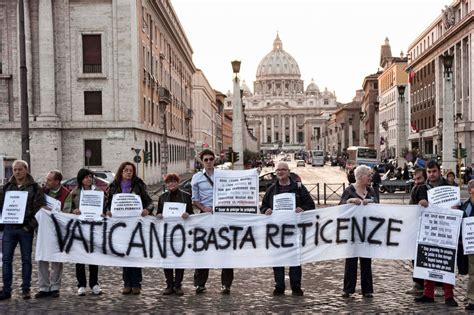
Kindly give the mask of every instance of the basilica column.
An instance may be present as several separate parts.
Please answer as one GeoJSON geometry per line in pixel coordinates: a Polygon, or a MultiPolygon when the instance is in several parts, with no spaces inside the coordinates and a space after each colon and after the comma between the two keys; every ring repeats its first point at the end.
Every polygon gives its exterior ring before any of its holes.
{"type": "Polygon", "coordinates": [[[271,115],[271,142],[274,143],[275,141],[275,130],[274,121],[274,117],[275,116],[271,115]]]}
{"type": "Polygon", "coordinates": [[[285,132],[286,134],[285,125],[285,116],[282,116],[281,122],[282,128],[282,143],[286,143],[286,136],[285,132]]]}
{"type": "Polygon", "coordinates": [[[259,125],[259,131],[260,143],[261,143],[265,142],[262,140],[264,140],[263,135],[263,124],[261,116],[259,120],[258,119],[259,125]]]}
{"type": "Polygon", "coordinates": [[[54,37],[52,0],[39,0],[39,13],[38,11],[39,21],[39,61],[40,103],[40,117],[38,118],[44,117],[47,119],[56,118],[55,93],[55,74],[54,51],[54,37]]]}
{"type": "Polygon", "coordinates": [[[267,143],[267,116],[263,116],[263,134],[264,138],[262,142],[263,143],[267,143]]]}
{"type": "Polygon", "coordinates": [[[294,130],[293,131],[292,117],[294,116],[290,115],[289,118],[289,129],[290,135],[289,133],[290,143],[293,144],[294,144],[294,138],[293,134],[294,130]]]}

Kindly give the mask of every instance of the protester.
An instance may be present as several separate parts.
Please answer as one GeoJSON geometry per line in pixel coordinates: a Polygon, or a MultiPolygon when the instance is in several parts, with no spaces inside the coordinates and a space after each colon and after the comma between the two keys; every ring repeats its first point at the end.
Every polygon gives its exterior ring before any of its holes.
{"type": "MultiPolygon", "coordinates": [[[[426,185],[428,190],[435,187],[443,186],[447,186],[450,184],[441,176],[441,172],[439,164],[436,161],[432,160],[427,163],[426,167],[427,179],[426,185]]],[[[434,303],[435,289],[435,282],[428,280],[424,280],[424,287],[423,296],[415,298],[415,302],[424,303],[434,303]]],[[[449,306],[458,306],[458,304],[454,298],[454,286],[447,283],[442,283],[445,299],[445,304],[449,306]]],[[[420,200],[418,204],[424,207],[428,207],[428,202],[427,198],[420,200]]]]}
{"type": "MultiPolygon", "coordinates": [[[[413,177],[414,181],[414,185],[410,193],[410,199],[409,204],[413,205],[417,205],[422,200],[427,200],[427,192],[428,188],[425,184],[427,178],[426,169],[422,168],[415,169],[413,177]]],[[[411,289],[405,291],[406,294],[419,295],[423,295],[424,279],[417,278],[413,278],[413,285],[411,289]]],[[[412,261],[412,265],[414,265],[414,261],[412,261]]]]}
{"type": "MultiPolygon", "coordinates": [[[[193,205],[198,208],[201,212],[212,213],[213,200],[214,170],[215,155],[213,151],[205,148],[200,154],[200,159],[203,165],[203,170],[193,175],[191,183],[192,187],[192,197],[193,205]]],[[[196,294],[200,294],[207,290],[205,286],[209,275],[209,269],[196,269],[194,275],[194,284],[196,288],[196,294]]],[[[221,274],[222,294],[230,294],[230,291],[234,276],[234,272],[233,269],[222,269],[221,274]]]]}
{"type": "MultiPolygon", "coordinates": [[[[355,293],[355,289],[357,280],[357,266],[358,260],[360,260],[361,274],[361,285],[363,297],[369,298],[373,298],[373,284],[371,266],[371,258],[356,257],[351,258],[347,258],[345,262],[343,297],[350,297],[351,294],[355,293]]],[[[369,167],[364,165],[361,165],[356,168],[355,173],[356,182],[345,189],[341,197],[340,204],[352,203],[358,205],[365,205],[371,202],[379,203],[379,200],[370,184],[371,180],[371,171],[369,167]]]]}
{"type": "Polygon", "coordinates": [[[410,175],[408,166],[405,162],[404,165],[402,176],[403,180],[408,180],[410,179],[410,175]]]}
{"type": "MultiPolygon", "coordinates": [[[[165,176],[165,184],[168,191],[161,195],[158,201],[157,217],[161,219],[163,216],[163,210],[166,202],[174,202],[181,203],[186,205],[186,210],[181,217],[186,220],[193,213],[193,209],[191,195],[179,189],[179,176],[173,172],[165,176]]],[[[170,295],[174,293],[181,297],[184,293],[182,289],[182,282],[184,274],[184,269],[172,269],[164,268],[164,272],[167,286],[162,293],[164,295],[170,295]]]]}
{"type": "Polygon", "coordinates": [[[12,264],[15,250],[19,242],[20,245],[22,266],[22,299],[31,299],[30,286],[31,288],[32,261],[31,261],[34,232],[38,224],[34,216],[40,208],[46,205],[44,193],[28,172],[28,162],[21,160],[16,160],[12,163],[13,175],[4,186],[0,198],[0,210],[2,212],[5,200],[6,193],[10,191],[16,191],[27,192],[27,200],[23,223],[21,224],[5,224],[4,227],[2,247],[2,262],[3,288],[0,292],[0,300],[11,299],[13,273],[12,264]]]}
{"type": "Polygon", "coordinates": [[[356,179],[354,175],[354,169],[350,169],[347,175],[347,179],[349,184],[352,184],[356,182],[356,179]]]}
{"type": "MultiPolygon", "coordinates": [[[[114,181],[109,186],[109,188],[106,205],[106,214],[110,217],[112,216],[111,209],[112,200],[114,195],[120,193],[131,193],[140,196],[143,208],[141,215],[144,216],[151,215],[154,209],[153,202],[147,191],[147,188],[143,180],[138,177],[136,173],[136,168],[134,164],[130,162],[122,162],[116,173],[114,181]]],[[[141,294],[142,268],[132,267],[123,267],[123,275],[124,287],[122,290],[122,294],[141,294]]]]}
{"type": "MultiPolygon", "coordinates": [[[[466,295],[468,305],[464,308],[470,311],[474,311],[474,255],[468,255],[468,273],[469,275],[467,288],[466,295]]],[[[461,206],[461,208],[464,212],[464,217],[474,217],[474,180],[470,180],[467,184],[467,190],[470,196],[461,206]]]]}
{"type": "Polygon", "coordinates": [[[382,181],[381,178],[380,174],[378,170],[378,168],[375,164],[372,169],[372,187],[376,196],[377,196],[377,199],[379,199],[379,192],[381,181],[382,181]]]}
{"type": "Polygon", "coordinates": [[[448,171],[448,173],[446,175],[446,179],[449,185],[452,186],[458,186],[458,185],[455,180],[455,176],[454,172],[450,171],[448,171]]]}
{"type": "MultiPolygon", "coordinates": [[[[59,297],[60,293],[61,280],[63,267],[63,264],[59,262],[38,261],[38,278],[40,290],[35,294],[34,298],[42,298],[51,296],[54,297],[59,297]],[[51,272],[48,270],[51,264],[51,272]]],[[[60,183],[64,175],[58,170],[52,170],[47,175],[45,185],[43,188],[43,192],[48,196],[60,201],[61,205],[61,211],[63,211],[66,202],[70,204],[71,200],[70,195],[70,191],[60,183]]],[[[55,231],[51,231],[52,235],[55,231]]]]}
{"type": "MultiPolygon", "coordinates": [[[[81,215],[80,206],[80,198],[82,190],[94,190],[99,191],[99,189],[93,185],[93,181],[94,173],[88,169],[80,169],[77,174],[77,179],[78,187],[73,190],[70,195],[71,202],[65,205],[64,212],[72,213],[76,215],[81,215]]],[[[86,272],[86,268],[85,264],[76,263],[76,270],[77,288],[78,286],[77,296],[85,296],[87,283],[86,272]]],[[[102,293],[98,279],[98,266],[90,264],[89,267],[89,286],[91,289],[93,295],[101,295],[102,293]]]]}
{"type": "MultiPolygon", "coordinates": [[[[288,164],[284,162],[278,162],[276,169],[276,175],[278,180],[267,189],[262,201],[261,212],[267,215],[271,215],[273,211],[273,196],[283,193],[290,193],[295,194],[296,206],[295,212],[298,213],[308,210],[315,209],[315,204],[309,193],[303,184],[295,182],[290,176],[290,172],[288,164]]],[[[292,291],[292,295],[301,296],[305,293],[301,288],[301,284],[302,270],[301,266],[291,266],[289,269],[289,273],[290,283],[292,291]]],[[[283,295],[285,292],[285,267],[274,267],[275,288],[272,295],[283,295]]]]}

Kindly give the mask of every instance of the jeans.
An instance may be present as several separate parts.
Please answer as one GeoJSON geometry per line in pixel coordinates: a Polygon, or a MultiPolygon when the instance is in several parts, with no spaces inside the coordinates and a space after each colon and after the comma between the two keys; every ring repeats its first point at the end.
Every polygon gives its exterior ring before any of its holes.
{"type": "MultiPolygon", "coordinates": [[[[77,286],[78,288],[87,286],[87,282],[85,266],[84,264],[76,264],[76,277],[78,282],[77,286]]],[[[89,265],[89,287],[92,288],[96,285],[98,284],[98,266],[96,265],[89,265]]]]}
{"type": "MultiPolygon", "coordinates": [[[[302,270],[301,266],[291,266],[293,267],[289,267],[289,271],[290,285],[292,290],[296,290],[301,288],[301,284],[302,270]]],[[[285,278],[284,280],[285,272],[285,267],[273,267],[275,283],[275,288],[285,290],[285,278]]]]}
{"type": "Polygon", "coordinates": [[[165,267],[164,272],[166,280],[167,288],[181,288],[181,286],[184,274],[184,269],[166,269],[165,267]]]}
{"type": "Polygon", "coordinates": [[[130,267],[124,267],[123,270],[123,275],[124,287],[127,288],[141,288],[142,274],[142,268],[130,267]]]}
{"type": "Polygon", "coordinates": [[[3,291],[7,293],[12,293],[12,280],[13,276],[12,265],[15,250],[18,244],[20,244],[20,248],[22,264],[22,283],[21,287],[23,292],[29,292],[31,285],[32,263],[32,248],[34,233],[33,231],[27,231],[21,228],[16,228],[11,225],[5,225],[2,244],[2,252],[3,256],[2,260],[3,264],[2,270],[3,278],[3,291]]]}

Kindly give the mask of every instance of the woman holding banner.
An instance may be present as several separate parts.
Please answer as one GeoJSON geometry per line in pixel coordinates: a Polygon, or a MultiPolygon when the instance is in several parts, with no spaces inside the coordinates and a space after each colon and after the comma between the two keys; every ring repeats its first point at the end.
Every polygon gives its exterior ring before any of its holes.
{"type": "MultiPolygon", "coordinates": [[[[352,203],[358,205],[366,205],[369,203],[379,203],[378,197],[371,186],[371,169],[367,166],[361,165],[356,168],[354,173],[356,182],[345,189],[341,198],[340,204],[352,203]]],[[[357,266],[358,260],[360,260],[361,272],[361,285],[363,298],[373,298],[373,284],[370,258],[356,257],[352,258],[347,258],[345,262],[343,297],[348,297],[355,292],[355,290],[357,279],[357,266]]]]}
{"type": "MultiPolygon", "coordinates": [[[[194,213],[192,204],[191,195],[179,189],[179,176],[173,172],[165,176],[165,184],[168,191],[162,194],[159,199],[158,204],[157,217],[161,219],[168,216],[179,216],[183,219],[186,219],[194,213]],[[171,205],[175,205],[175,208],[180,208],[176,211],[172,209],[171,205]],[[180,204],[176,207],[176,203],[180,204]]],[[[164,268],[164,272],[167,286],[162,293],[164,295],[170,295],[174,293],[181,297],[184,293],[181,287],[184,274],[184,269],[170,269],[164,268]]]]}
{"type": "MultiPolygon", "coordinates": [[[[80,206],[80,198],[82,190],[100,190],[92,184],[94,173],[88,169],[79,169],[77,176],[78,187],[72,191],[70,195],[71,201],[70,203],[66,202],[64,208],[64,212],[72,213],[77,215],[81,215],[80,206]]],[[[87,282],[85,264],[76,264],[76,276],[78,283],[78,290],[77,294],[80,296],[86,296],[86,288],[87,282]]],[[[97,295],[103,294],[102,293],[100,286],[98,282],[98,265],[89,265],[89,285],[92,290],[92,294],[97,295]]]]}
{"type": "MultiPolygon", "coordinates": [[[[152,214],[154,207],[153,202],[147,191],[146,184],[136,175],[136,168],[134,164],[128,161],[122,163],[117,170],[114,181],[109,186],[106,207],[106,214],[110,217],[112,216],[111,207],[113,198],[115,194],[125,193],[129,193],[137,195],[140,197],[143,208],[141,215],[146,216],[152,214]]],[[[140,294],[141,290],[142,272],[142,268],[130,267],[123,267],[123,275],[124,287],[121,294],[140,294]]]]}

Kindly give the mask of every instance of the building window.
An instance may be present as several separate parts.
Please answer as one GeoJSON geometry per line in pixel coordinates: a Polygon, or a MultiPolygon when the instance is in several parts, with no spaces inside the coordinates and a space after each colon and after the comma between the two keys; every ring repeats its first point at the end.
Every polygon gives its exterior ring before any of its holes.
{"type": "Polygon", "coordinates": [[[324,99],[324,105],[328,105],[329,104],[329,100],[328,99],[324,99]]]}
{"type": "Polygon", "coordinates": [[[95,34],[93,35],[82,35],[83,61],[83,73],[102,73],[102,66],[101,43],[101,34],[95,34]]]}
{"type": "Polygon", "coordinates": [[[153,161],[156,166],[157,163],[157,159],[158,155],[157,148],[157,144],[156,142],[152,143],[154,144],[154,161],[153,161]]]}
{"type": "Polygon", "coordinates": [[[84,114],[87,115],[102,115],[102,95],[101,91],[84,91],[84,114]]]}
{"type": "Polygon", "coordinates": [[[297,142],[299,143],[303,143],[304,141],[304,136],[303,132],[298,132],[297,135],[297,142]]]}
{"type": "Polygon", "coordinates": [[[101,142],[100,138],[99,140],[93,139],[95,140],[87,139],[89,140],[84,140],[84,153],[85,165],[88,166],[101,166],[102,164],[102,159],[101,142]]]}

